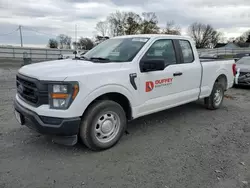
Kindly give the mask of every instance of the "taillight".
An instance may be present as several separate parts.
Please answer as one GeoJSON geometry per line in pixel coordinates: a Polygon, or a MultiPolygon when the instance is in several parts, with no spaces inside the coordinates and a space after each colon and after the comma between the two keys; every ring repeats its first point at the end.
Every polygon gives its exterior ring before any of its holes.
{"type": "Polygon", "coordinates": [[[235,76],[237,72],[236,68],[236,64],[234,63],[232,66],[233,75],[235,76]]]}

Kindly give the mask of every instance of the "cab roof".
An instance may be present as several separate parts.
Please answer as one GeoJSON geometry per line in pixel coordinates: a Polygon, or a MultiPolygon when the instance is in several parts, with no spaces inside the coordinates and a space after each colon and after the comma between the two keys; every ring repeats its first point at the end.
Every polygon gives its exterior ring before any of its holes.
{"type": "Polygon", "coordinates": [[[165,37],[163,38],[176,39],[181,39],[192,40],[192,38],[188,36],[176,35],[159,34],[158,34],[140,34],[136,35],[127,35],[112,37],[115,38],[129,38],[140,37],[144,37],[152,39],[160,38],[165,37]]]}

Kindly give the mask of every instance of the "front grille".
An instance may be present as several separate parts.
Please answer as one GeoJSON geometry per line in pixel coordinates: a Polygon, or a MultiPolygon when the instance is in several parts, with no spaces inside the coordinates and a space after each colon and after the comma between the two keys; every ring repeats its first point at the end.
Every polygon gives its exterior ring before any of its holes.
{"type": "Polygon", "coordinates": [[[48,86],[47,84],[32,78],[30,78],[19,74],[16,76],[16,80],[17,92],[20,97],[21,98],[28,103],[34,106],[39,106],[43,104],[48,104],[48,86]]]}
{"type": "Polygon", "coordinates": [[[247,72],[240,72],[240,76],[244,76],[245,75],[249,73],[247,72]]]}

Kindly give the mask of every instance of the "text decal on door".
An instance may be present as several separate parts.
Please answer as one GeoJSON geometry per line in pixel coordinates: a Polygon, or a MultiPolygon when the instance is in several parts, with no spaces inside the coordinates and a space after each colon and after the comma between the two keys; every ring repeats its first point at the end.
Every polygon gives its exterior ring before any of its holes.
{"type": "Polygon", "coordinates": [[[147,81],[146,83],[145,92],[149,92],[153,90],[155,88],[165,86],[172,84],[172,82],[173,78],[168,78],[164,79],[156,80],[154,82],[152,81],[147,81]]]}

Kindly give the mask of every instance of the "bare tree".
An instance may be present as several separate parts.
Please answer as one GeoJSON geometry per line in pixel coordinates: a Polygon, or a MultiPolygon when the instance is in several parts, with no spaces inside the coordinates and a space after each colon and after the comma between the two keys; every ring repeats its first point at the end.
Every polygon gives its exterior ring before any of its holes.
{"type": "Polygon", "coordinates": [[[195,22],[196,23],[191,24],[189,27],[188,31],[189,35],[193,38],[196,43],[196,47],[199,48],[206,48],[213,47],[217,44],[220,39],[221,33],[217,32],[212,26],[208,24],[204,24],[195,22]]]}
{"type": "Polygon", "coordinates": [[[59,44],[59,48],[62,49],[71,49],[71,37],[68,36],[63,34],[61,34],[56,38],[58,38],[59,44]]]}
{"type": "Polygon", "coordinates": [[[80,43],[78,42],[73,42],[72,44],[74,48],[75,49],[79,49],[80,47],[80,43]]]}
{"type": "Polygon", "coordinates": [[[246,43],[250,43],[250,31],[249,34],[247,38],[246,43]]]}
{"type": "Polygon", "coordinates": [[[125,33],[125,28],[124,28],[126,20],[126,16],[127,16],[125,12],[122,12],[118,11],[114,13],[112,13],[108,16],[108,20],[107,18],[109,24],[110,30],[110,35],[113,36],[117,36],[124,35],[125,33]]]}
{"type": "Polygon", "coordinates": [[[49,39],[48,43],[48,47],[51,48],[58,48],[58,43],[56,39],[49,39]]]}
{"type": "Polygon", "coordinates": [[[241,36],[236,38],[236,42],[239,43],[247,43],[245,42],[250,43],[250,30],[248,31],[244,32],[241,36]]]}
{"type": "Polygon", "coordinates": [[[88,38],[84,38],[82,37],[80,38],[78,44],[79,42],[79,47],[80,49],[89,50],[93,48],[94,44],[92,40],[88,38]]]}
{"type": "Polygon", "coordinates": [[[96,24],[96,29],[101,35],[102,36],[104,37],[108,35],[109,26],[107,21],[101,21],[96,24]]]}
{"type": "Polygon", "coordinates": [[[227,39],[227,43],[232,43],[236,41],[236,38],[235,37],[231,37],[227,39]]]}
{"type": "Polygon", "coordinates": [[[181,30],[180,26],[175,25],[175,22],[173,21],[169,21],[168,23],[167,21],[166,27],[163,31],[162,33],[164,34],[177,35],[181,35],[181,30]]]}
{"type": "Polygon", "coordinates": [[[159,33],[158,21],[156,14],[153,12],[145,12],[143,13],[142,14],[142,20],[141,29],[140,33],[143,34],[150,34],[159,33]]]}
{"type": "Polygon", "coordinates": [[[124,29],[125,29],[125,34],[128,35],[137,34],[139,31],[141,27],[141,24],[142,20],[140,16],[140,15],[137,14],[133,12],[128,12],[127,14],[126,12],[126,17],[124,29]]]}

